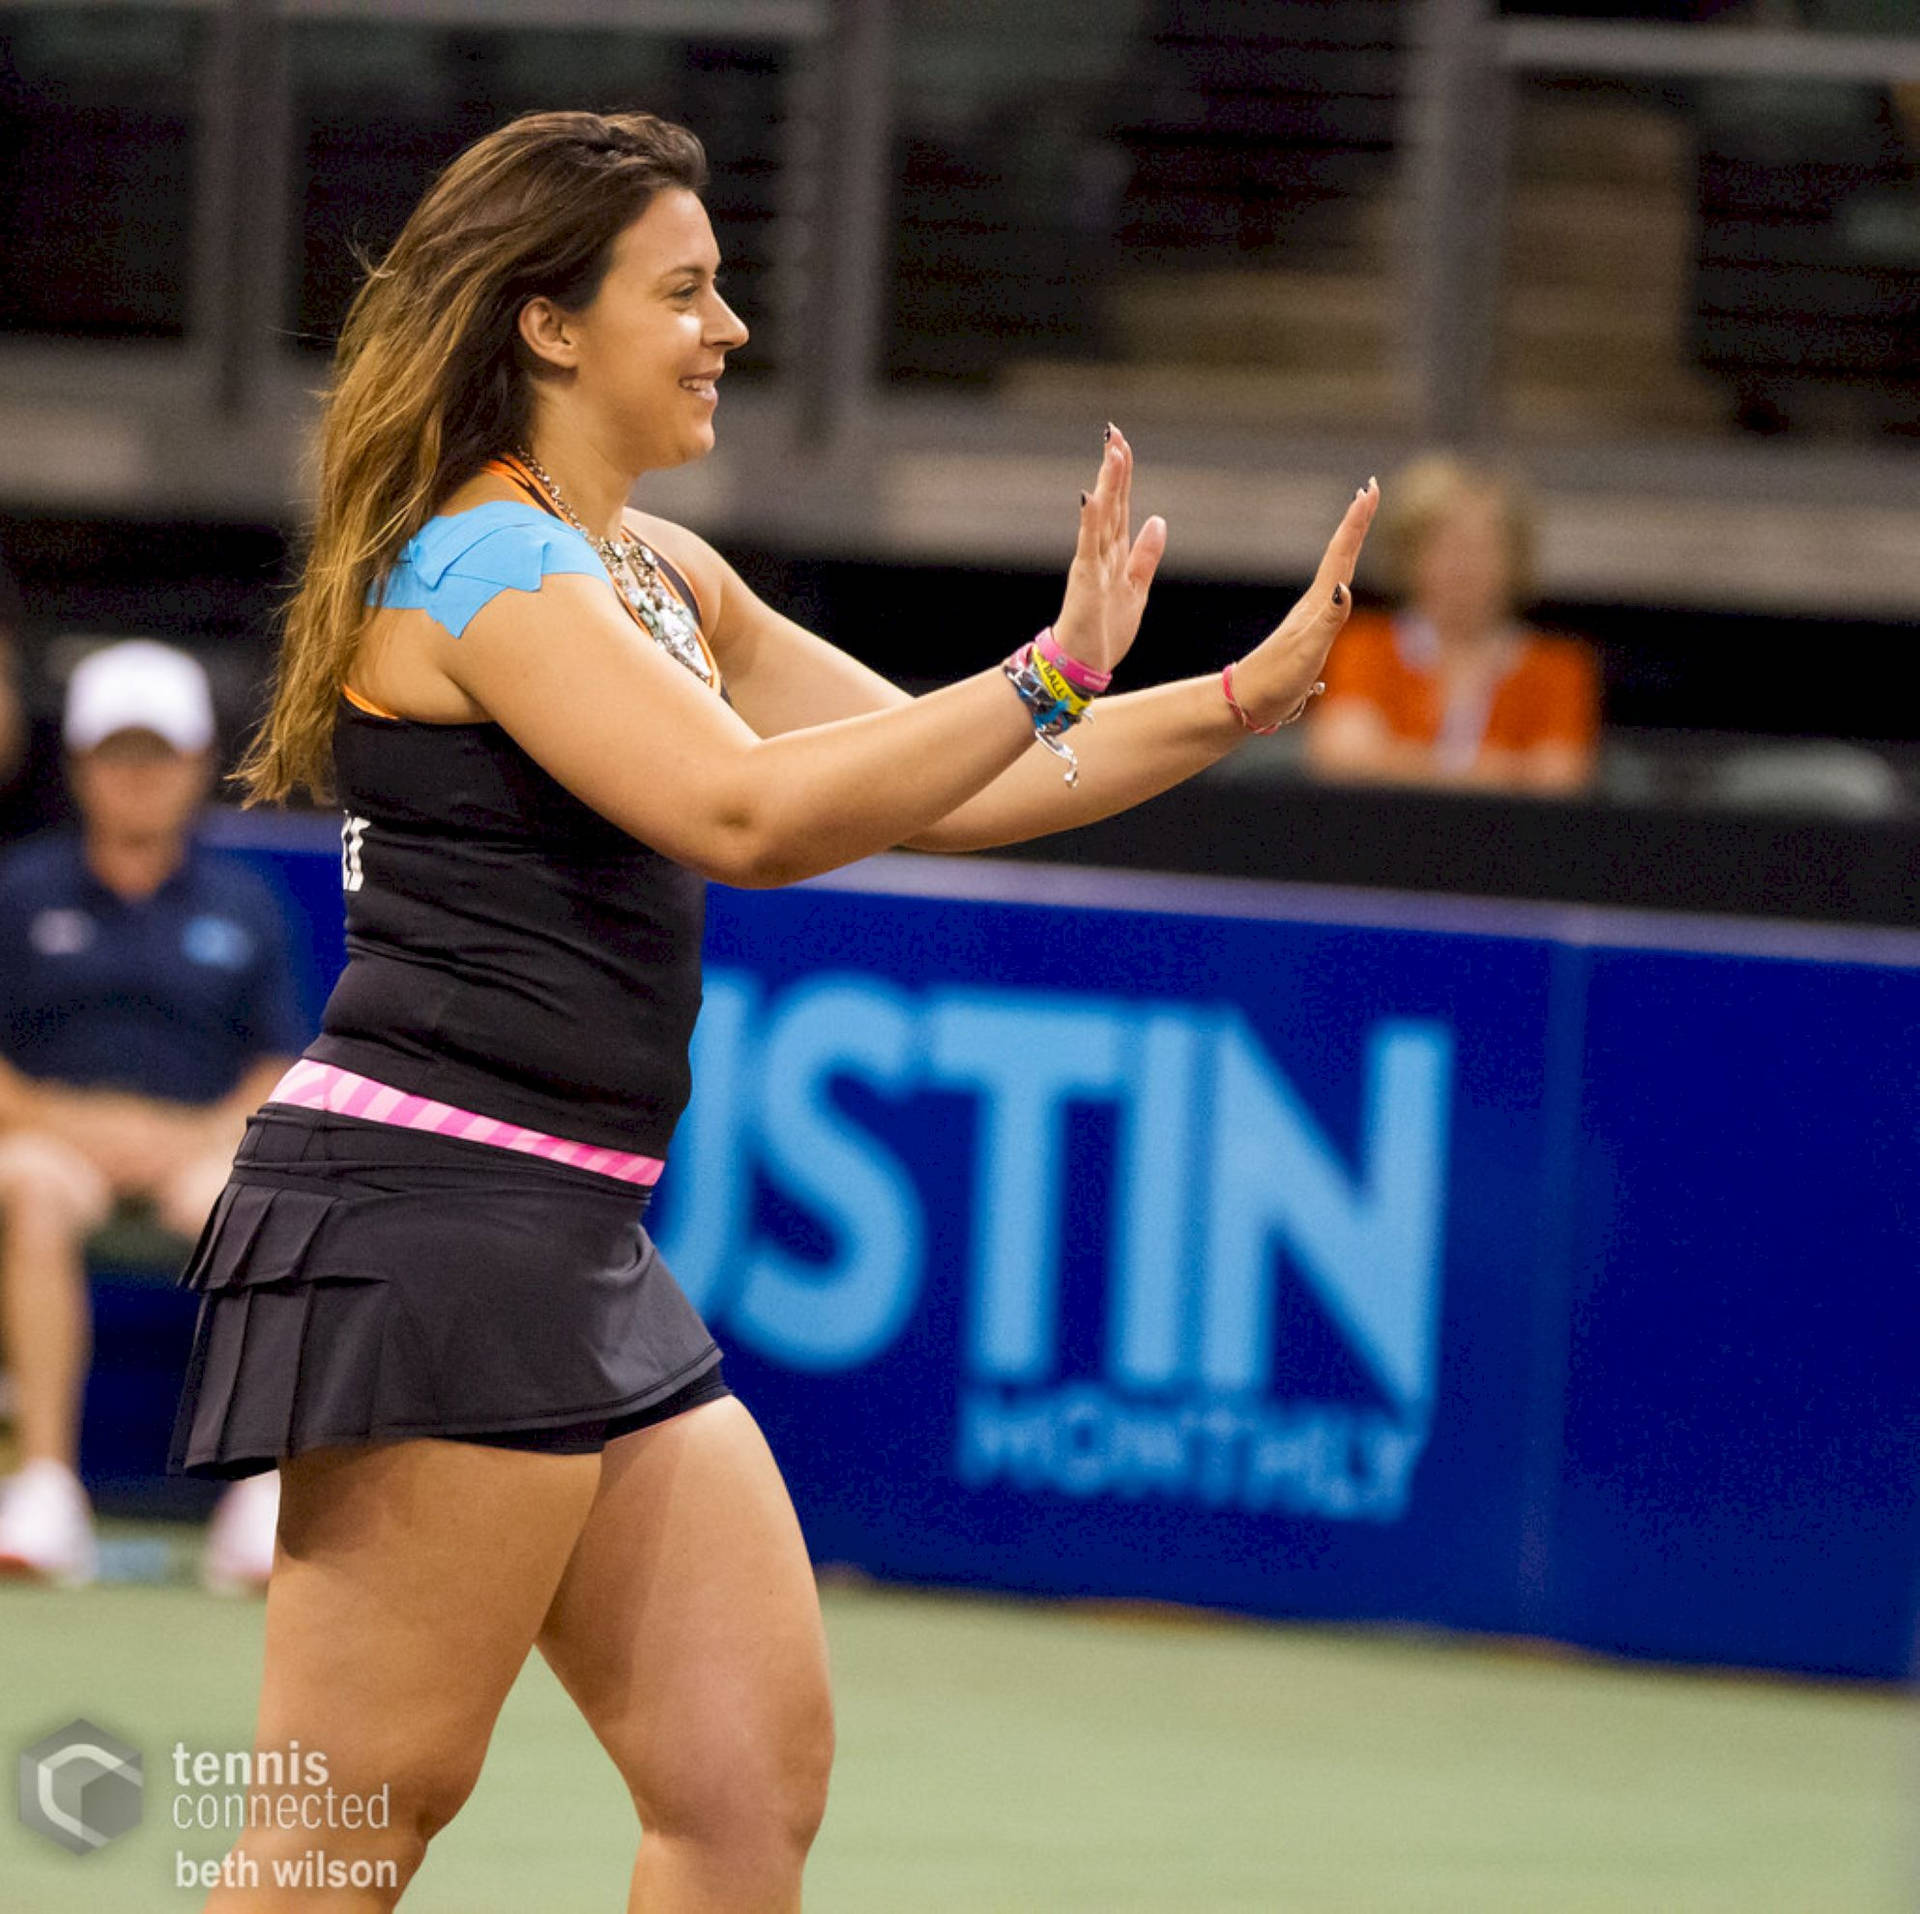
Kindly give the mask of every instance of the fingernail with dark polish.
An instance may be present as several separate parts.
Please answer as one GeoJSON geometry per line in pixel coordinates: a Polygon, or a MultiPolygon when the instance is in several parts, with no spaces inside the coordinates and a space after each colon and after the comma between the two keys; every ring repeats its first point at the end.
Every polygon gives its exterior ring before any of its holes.
{"type": "Polygon", "coordinates": [[[1083,508],[1088,504],[1088,495],[1084,490],[1080,494],[1080,503],[1083,508]]]}
{"type": "Polygon", "coordinates": [[[1110,442],[1114,428],[1110,421],[1105,427],[1103,433],[1103,442],[1110,442]]]}
{"type": "Polygon", "coordinates": [[[1332,601],[1335,606],[1342,606],[1346,601],[1346,594],[1343,585],[1337,582],[1332,591],[1332,601]]]}

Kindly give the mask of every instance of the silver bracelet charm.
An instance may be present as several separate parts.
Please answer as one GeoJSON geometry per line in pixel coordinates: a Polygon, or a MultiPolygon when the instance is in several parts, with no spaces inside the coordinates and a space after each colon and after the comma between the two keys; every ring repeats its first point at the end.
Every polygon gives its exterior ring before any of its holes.
{"type": "Polygon", "coordinates": [[[1089,716],[1089,698],[1077,695],[1055,675],[1056,682],[1050,684],[1033,645],[1028,643],[1005,660],[1001,669],[1029,712],[1038,741],[1066,763],[1064,781],[1070,788],[1078,783],[1078,760],[1063,734],[1074,724],[1089,716]]]}

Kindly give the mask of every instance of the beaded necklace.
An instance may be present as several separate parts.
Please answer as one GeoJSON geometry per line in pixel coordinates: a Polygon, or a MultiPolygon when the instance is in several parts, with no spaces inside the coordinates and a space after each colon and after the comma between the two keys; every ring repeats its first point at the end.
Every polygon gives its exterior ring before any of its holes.
{"type": "Polygon", "coordinates": [[[527,448],[521,448],[509,457],[490,461],[493,468],[523,487],[587,539],[606,569],[618,596],[634,619],[663,650],[711,688],[718,688],[719,670],[696,619],[668,583],[660,561],[643,541],[625,530],[618,541],[597,536],[579,519],[551,476],[527,448]]]}

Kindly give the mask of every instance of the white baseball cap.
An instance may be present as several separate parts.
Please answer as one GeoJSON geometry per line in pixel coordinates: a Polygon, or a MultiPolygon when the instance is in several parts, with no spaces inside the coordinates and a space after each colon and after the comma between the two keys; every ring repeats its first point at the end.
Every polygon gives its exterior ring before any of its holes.
{"type": "Polygon", "coordinates": [[[179,751],[192,754],[208,749],[215,739],[215,720],[207,675],[198,661],[178,649],[149,640],[132,640],[109,645],[86,656],[72,672],[67,687],[63,731],[66,747],[75,752],[89,751],[116,732],[137,729],[153,732],[179,751]]]}

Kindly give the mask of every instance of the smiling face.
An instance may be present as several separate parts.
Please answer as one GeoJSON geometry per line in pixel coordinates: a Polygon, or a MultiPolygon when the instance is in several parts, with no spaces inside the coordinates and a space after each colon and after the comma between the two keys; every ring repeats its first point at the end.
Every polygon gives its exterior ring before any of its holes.
{"type": "Polygon", "coordinates": [[[745,343],[748,331],[718,291],[719,252],[704,206],[693,193],[676,188],[661,191],[614,242],[610,267],[590,304],[569,312],[542,298],[529,301],[520,318],[520,335],[542,364],[536,379],[536,410],[559,408],[620,467],[635,472],[674,466],[706,454],[714,443],[715,386],[728,353],[745,343]]]}

